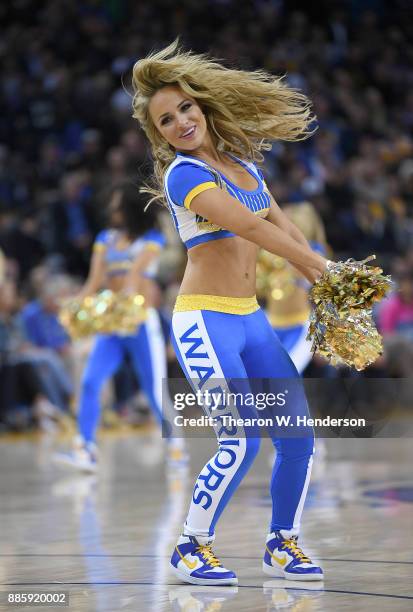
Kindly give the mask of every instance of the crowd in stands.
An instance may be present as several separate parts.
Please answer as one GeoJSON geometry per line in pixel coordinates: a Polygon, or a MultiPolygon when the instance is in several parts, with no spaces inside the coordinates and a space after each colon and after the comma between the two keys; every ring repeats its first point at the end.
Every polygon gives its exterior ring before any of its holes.
{"type": "MultiPolygon", "coordinates": [[[[112,184],[127,177],[138,184],[150,173],[151,163],[146,141],[131,117],[130,78],[132,65],[150,50],[168,44],[179,35],[186,46],[196,51],[207,51],[231,64],[250,69],[260,67],[277,74],[285,74],[286,82],[311,96],[319,127],[312,139],[296,144],[275,143],[265,159],[264,170],[270,188],[279,204],[310,200],[322,215],[333,259],[362,258],[375,252],[386,273],[392,273],[396,289],[377,311],[377,321],[387,347],[380,375],[409,376],[413,365],[413,35],[413,15],[408,2],[376,0],[327,0],[315,3],[274,0],[210,0],[206,2],[159,0],[144,2],[100,0],[18,0],[1,8],[2,35],[0,43],[0,308],[0,422],[11,428],[33,424],[48,425],[58,411],[69,411],[79,375],[73,347],[57,320],[58,301],[75,292],[87,273],[94,236],[104,225],[105,190],[112,184]],[[18,408],[5,418],[11,405],[18,408]]],[[[170,246],[161,266],[160,305],[167,307],[182,270],[183,256],[173,230],[164,220],[170,246]]]]}

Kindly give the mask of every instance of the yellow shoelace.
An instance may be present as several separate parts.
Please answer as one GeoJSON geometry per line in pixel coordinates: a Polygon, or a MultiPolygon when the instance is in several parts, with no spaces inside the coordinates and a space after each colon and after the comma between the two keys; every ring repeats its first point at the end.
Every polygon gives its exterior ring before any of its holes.
{"type": "Polygon", "coordinates": [[[311,563],[311,559],[307,557],[304,553],[298,546],[295,539],[288,539],[283,542],[283,546],[281,546],[285,549],[288,549],[294,556],[302,562],[307,563],[311,563]]]}
{"type": "Polygon", "coordinates": [[[196,552],[200,553],[203,557],[207,563],[209,563],[212,567],[216,567],[221,566],[219,559],[217,559],[211,549],[211,545],[205,546],[207,545],[200,545],[196,548],[196,552]]]}

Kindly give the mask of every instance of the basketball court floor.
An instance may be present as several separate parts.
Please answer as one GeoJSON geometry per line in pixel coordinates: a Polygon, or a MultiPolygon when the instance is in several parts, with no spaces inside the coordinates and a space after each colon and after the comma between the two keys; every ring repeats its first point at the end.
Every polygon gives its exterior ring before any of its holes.
{"type": "MultiPolygon", "coordinates": [[[[269,486],[271,449],[269,440],[264,440],[259,457],[219,522],[214,550],[226,565],[238,573],[239,587],[204,587],[181,584],[168,570],[169,558],[185,516],[194,477],[215,448],[214,439],[188,440],[191,459],[189,472],[169,471],[165,465],[164,449],[157,432],[105,434],[101,439],[101,467],[98,477],[76,475],[56,467],[50,459],[57,442],[47,437],[0,440],[0,589],[2,597],[1,610],[32,609],[5,603],[5,592],[67,592],[71,598],[69,608],[78,612],[129,611],[271,611],[275,610],[322,611],[413,610],[413,445],[409,439],[327,440],[327,459],[316,460],[305,512],[301,542],[305,551],[322,563],[325,573],[325,583],[296,583],[269,578],[262,573],[261,560],[270,512],[269,486]]],[[[40,610],[61,608],[35,606],[40,610]]]]}

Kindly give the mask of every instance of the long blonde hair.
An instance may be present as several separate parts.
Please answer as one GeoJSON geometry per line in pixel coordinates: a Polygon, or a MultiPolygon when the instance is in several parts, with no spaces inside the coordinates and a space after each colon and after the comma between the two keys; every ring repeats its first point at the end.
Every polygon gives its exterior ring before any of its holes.
{"type": "Polygon", "coordinates": [[[133,70],[133,117],[138,120],[150,141],[154,162],[153,186],[147,186],[144,190],[152,195],[152,200],[164,199],[163,180],[167,168],[175,156],[175,151],[160,134],[152,121],[148,110],[150,99],[158,90],[167,85],[177,85],[188,95],[196,100],[204,113],[214,145],[219,150],[233,153],[241,158],[259,162],[264,160],[260,150],[270,150],[272,140],[296,141],[308,138],[315,131],[310,125],[315,118],[310,109],[310,102],[305,95],[285,85],[282,77],[276,77],[262,70],[251,72],[227,68],[207,56],[182,50],[177,39],[167,47],[135,63],[133,70]]]}

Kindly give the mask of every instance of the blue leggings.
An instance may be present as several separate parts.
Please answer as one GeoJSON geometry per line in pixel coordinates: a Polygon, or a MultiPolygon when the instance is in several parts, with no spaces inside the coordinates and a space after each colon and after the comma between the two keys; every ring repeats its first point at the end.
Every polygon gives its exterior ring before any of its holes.
{"type": "MultiPolygon", "coordinates": [[[[142,389],[145,393],[158,422],[162,424],[162,381],[167,377],[166,366],[165,344],[158,312],[154,309],[149,309],[147,321],[140,326],[136,336],[104,335],[98,336],[87,363],[83,377],[78,418],[78,428],[85,441],[94,441],[100,417],[100,393],[105,382],[112,377],[121,364],[125,353],[129,354],[135,371],[142,389]]],[[[164,405],[168,399],[164,397],[164,405]]]]}
{"type": "Polygon", "coordinates": [[[307,320],[305,323],[287,327],[274,327],[274,331],[281,342],[282,346],[286,349],[298,372],[301,375],[311,361],[313,354],[311,341],[307,340],[307,336],[309,328],[309,323],[307,320]]]}
{"type": "MultiPolygon", "coordinates": [[[[232,379],[243,382],[243,390],[249,389],[257,398],[257,390],[275,394],[288,388],[288,397],[282,414],[291,416],[293,425],[298,417],[308,416],[308,407],[303,388],[294,365],[261,310],[245,315],[228,314],[205,310],[174,312],[172,323],[174,347],[184,373],[194,388],[202,390],[232,379]]],[[[185,527],[185,533],[206,539],[214,536],[215,525],[226,505],[250,467],[259,449],[260,435],[252,426],[248,432],[242,427],[237,431],[224,431],[218,426],[216,430],[219,445],[217,452],[204,467],[197,479],[185,527]]],[[[297,438],[297,428],[280,425],[268,431],[277,452],[271,479],[272,514],[270,531],[282,529],[291,531],[291,535],[299,533],[301,516],[310,478],[314,440],[312,427],[300,426],[297,438]]],[[[254,406],[241,406],[235,407],[242,418],[261,418],[268,409],[261,411],[254,406]]]]}

